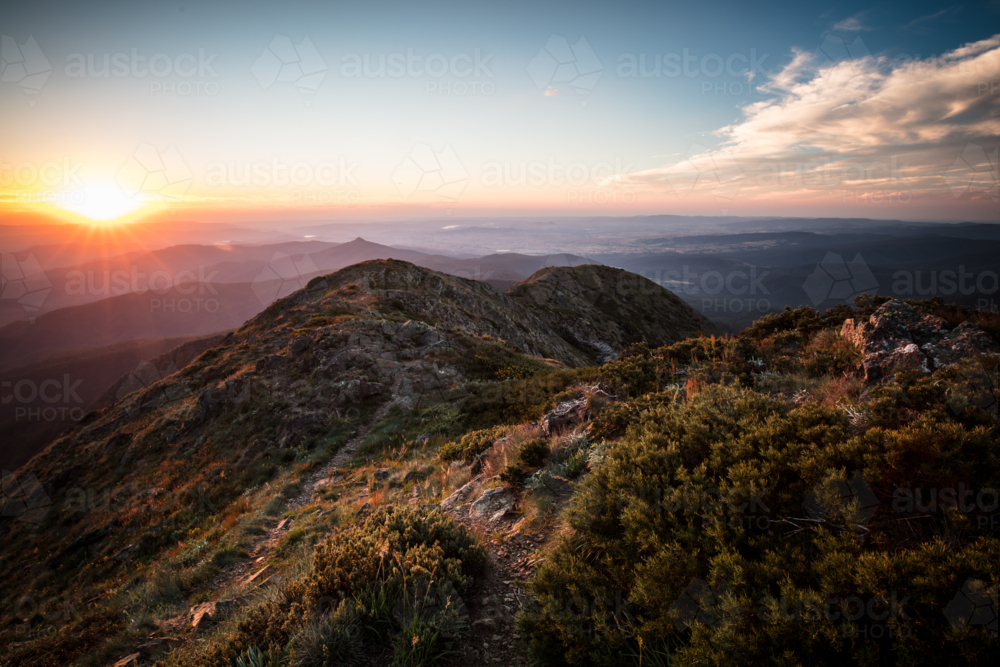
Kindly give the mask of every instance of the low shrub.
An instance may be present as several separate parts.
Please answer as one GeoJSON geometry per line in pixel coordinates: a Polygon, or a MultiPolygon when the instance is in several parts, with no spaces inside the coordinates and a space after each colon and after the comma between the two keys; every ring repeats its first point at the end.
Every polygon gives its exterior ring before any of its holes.
{"type": "Polygon", "coordinates": [[[537,468],[543,464],[545,460],[549,455],[549,446],[547,440],[543,438],[536,438],[523,443],[518,450],[518,461],[524,466],[530,468],[537,468]]]}
{"type": "Polygon", "coordinates": [[[520,620],[536,658],[553,665],[612,665],[652,663],[651,650],[677,664],[748,665],[821,665],[972,664],[997,649],[997,636],[975,622],[953,626],[946,612],[970,585],[994,596],[1000,571],[996,508],[967,501],[999,487],[1000,455],[990,431],[934,411],[892,428],[876,427],[853,437],[846,412],[809,403],[795,408],[752,391],[731,387],[708,387],[687,401],[644,412],[580,487],[567,514],[569,529],[530,583],[539,604],[520,620]],[[963,507],[944,499],[948,490],[968,492],[963,507]]]}
{"type": "Polygon", "coordinates": [[[509,428],[502,426],[473,431],[464,435],[459,443],[449,442],[440,448],[438,454],[443,461],[454,461],[459,460],[470,462],[490,448],[495,441],[503,437],[509,428]]]}

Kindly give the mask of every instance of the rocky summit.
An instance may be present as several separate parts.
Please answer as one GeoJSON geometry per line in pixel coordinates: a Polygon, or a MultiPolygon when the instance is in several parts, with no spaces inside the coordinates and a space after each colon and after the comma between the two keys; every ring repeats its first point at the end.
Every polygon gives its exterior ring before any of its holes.
{"type": "Polygon", "coordinates": [[[569,342],[590,362],[601,363],[615,359],[630,344],[643,343],[656,348],[698,335],[722,335],[718,327],[671,292],[645,277],[620,269],[597,265],[584,265],[573,267],[551,267],[542,269],[509,290],[510,297],[531,311],[569,342]]]}

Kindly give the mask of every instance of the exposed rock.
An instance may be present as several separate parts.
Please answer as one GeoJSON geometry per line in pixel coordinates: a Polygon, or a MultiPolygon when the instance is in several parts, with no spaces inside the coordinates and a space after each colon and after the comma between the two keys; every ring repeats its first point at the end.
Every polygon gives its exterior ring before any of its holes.
{"type": "Polygon", "coordinates": [[[259,372],[269,370],[273,370],[278,368],[287,361],[287,357],[276,355],[268,355],[259,359],[258,359],[255,365],[255,369],[259,372]]]}
{"type": "Polygon", "coordinates": [[[853,319],[846,320],[840,333],[855,343],[862,352],[862,364],[867,382],[872,383],[890,379],[897,368],[911,368],[926,375],[936,369],[956,364],[962,359],[981,354],[1000,355],[1000,347],[986,333],[967,322],[951,329],[943,319],[926,313],[909,304],[893,300],[884,304],[865,322],[856,323],[853,319]]]}
{"type": "Polygon", "coordinates": [[[644,342],[653,347],[671,344],[698,334],[719,335],[723,332],[712,322],[667,289],[642,276],[619,269],[597,265],[584,265],[573,267],[550,267],[542,269],[509,290],[512,298],[536,315],[593,362],[602,363],[617,358],[618,354],[632,344],[644,342]]]}
{"type": "Polygon", "coordinates": [[[293,339],[289,346],[289,352],[293,355],[301,355],[310,347],[312,340],[304,335],[293,339]]]}
{"type": "Polygon", "coordinates": [[[132,543],[127,546],[115,554],[111,559],[119,562],[127,560],[140,551],[140,547],[138,543],[132,543]]]}
{"type": "Polygon", "coordinates": [[[427,478],[427,474],[419,470],[412,470],[407,472],[403,479],[404,482],[422,481],[427,478]]]}
{"type": "Polygon", "coordinates": [[[260,580],[261,576],[270,571],[271,567],[270,565],[265,565],[265,566],[247,578],[243,584],[248,585],[255,581],[260,580]]]}
{"type": "Polygon", "coordinates": [[[544,416],[540,422],[543,433],[547,436],[558,435],[570,429],[589,418],[589,414],[586,398],[582,398],[562,403],[544,416]]]}
{"type": "Polygon", "coordinates": [[[503,487],[492,488],[487,490],[472,504],[470,508],[472,512],[481,517],[490,517],[494,520],[502,516],[513,509],[516,503],[516,498],[513,492],[509,488],[503,487]]]}
{"type": "MultiPolygon", "coordinates": [[[[378,260],[355,264],[325,278],[325,285],[336,294],[339,287],[355,286],[351,299],[365,299],[366,312],[374,314],[376,302],[378,312],[394,312],[412,318],[406,323],[382,323],[380,330],[344,342],[343,347],[362,350],[374,360],[387,344],[402,352],[441,344],[453,337],[442,330],[474,336],[486,336],[505,341],[529,355],[558,360],[570,366],[585,366],[589,361],[534,314],[509,296],[485,282],[465,279],[433,271],[395,260],[378,260]]],[[[287,306],[293,307],[316,298],[307,290],[291,295],[287,306]]],[[[329,305],[344,303],[338,299],[329,305]]]]}
{"type": "MultiPolygon", "coordinates": [[[[88,405],[88,409],[95,411],[111,405],[121,398],[135,391],[140,391],[159,380],[167,377],[183,368],[207,350],[231,338],[232,332],[225,336],[221,334],[212,335],[186,342],[164,354],[144,362],[134,371],[123,376],[113,383],[97,398],[88,405]]],[[[150,396],[142,401],[146,405],[156,404],[157,400],[150,396]]],[[[166,398],[178,398],[182,392],[170,392],[166,398]]],[[[163,392],[157,398],[164,397],[163,392]]]]}
{"type": "Polygon", "coordinates": [[[129,655],[114,663],[112,667],[134,667],[138,665],[141,654],[139,653],[134,653],[129,655]]]}
{"type": "Polygon", "coordinates": [[[449,511],[466,502],[478,485],[477,481],[475,480],[469,482],[455,491],[447,498],[440,503],[440,506],[443,511],[449,511]]]}
{"type": "Polygon", "coordinates": [[[336,485],[342,480],[341,476],[335,476],[320,480],[314,484],[314,491],[318,492],[328,487],[336,485]]]}
{"type": "Polygon", "coordinates": [[[245,378],[229,378],[222,387],[211,387],[201,392],[198,399],[198,419],[202,420],[206,418],[224,414],[247,398],[252,390],[252,381],[245,378]]]}
{"type": "Polygon", "coordinates": [[[383,481],[388,479],[391,474],[391,470],[388,468],[381,468],[373,471],[373,478],[378,481],[383,481]]]}
{"type": "Polygon", "coordinates": [[[224,614],[236,607],[236,601],[229,599],[202,603],[190,609],[191,623],[191,627],[196,630],[204,628],[213,623],[224,614]]]}

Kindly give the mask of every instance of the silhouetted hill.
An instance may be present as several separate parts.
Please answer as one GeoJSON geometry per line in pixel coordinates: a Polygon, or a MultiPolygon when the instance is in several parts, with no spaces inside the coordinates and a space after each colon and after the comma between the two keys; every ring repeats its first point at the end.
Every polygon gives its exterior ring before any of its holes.
{"type": "Polygon", "coordinates": [[[137,339],[98,348],[57,353],[35,363],[7,370],[1,375],[4,382],[0,404],[0,432],[3,442],[0,452],[0,466],[6,469],[17,468],[46,446],[56,437],[92,410],[105,407],[125,394],[118,395],[126,381],[135,374],[151,382],[166,376],[187,364],[198,354],[221,340],[221,334],[201,338],[137,339]],[[160,376],[153,378],[142,366],[150,360],[160,376]]]}

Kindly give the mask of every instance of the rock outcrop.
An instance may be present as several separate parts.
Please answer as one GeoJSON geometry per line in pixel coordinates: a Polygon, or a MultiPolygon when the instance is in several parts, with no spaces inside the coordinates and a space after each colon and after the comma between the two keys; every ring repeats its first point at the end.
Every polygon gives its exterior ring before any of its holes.
{"type": "Polygon", "coordinates": [[[1000,355],[1000,348],[987,333],[966,322],[951,329],[945,320],[925,312],[909,304],[893,300],[884,304],[865,322],[856,322],[852,319],[846,320],[840,333],[855,343],[863,355],[862,364],[866,382],[873,383],[890,379],[898,368],[911,368],[926,375],[936,369],[956,364],[962,359],[984,354],[1000,355]]]}
{"type": "Polygon", "coordinates": [[[574,267],[548,267],[537,272],[508,291],[512,298],[547,324],[593,363],[602,363],[614,359],[629,345],[644,342],[653,347],[671,344],[698,334],[717,335],[723,333],[717,326],[667,289],[642,276],[612,267],[596,265],[582,265],[574,267]]]}
{"type": "Polygon", "coordinates": [[[555,436],[569,430],[589,418],[588,406],[586,397],[562,403],[543,417],[539,423],[545,436],[555,436]]]}

